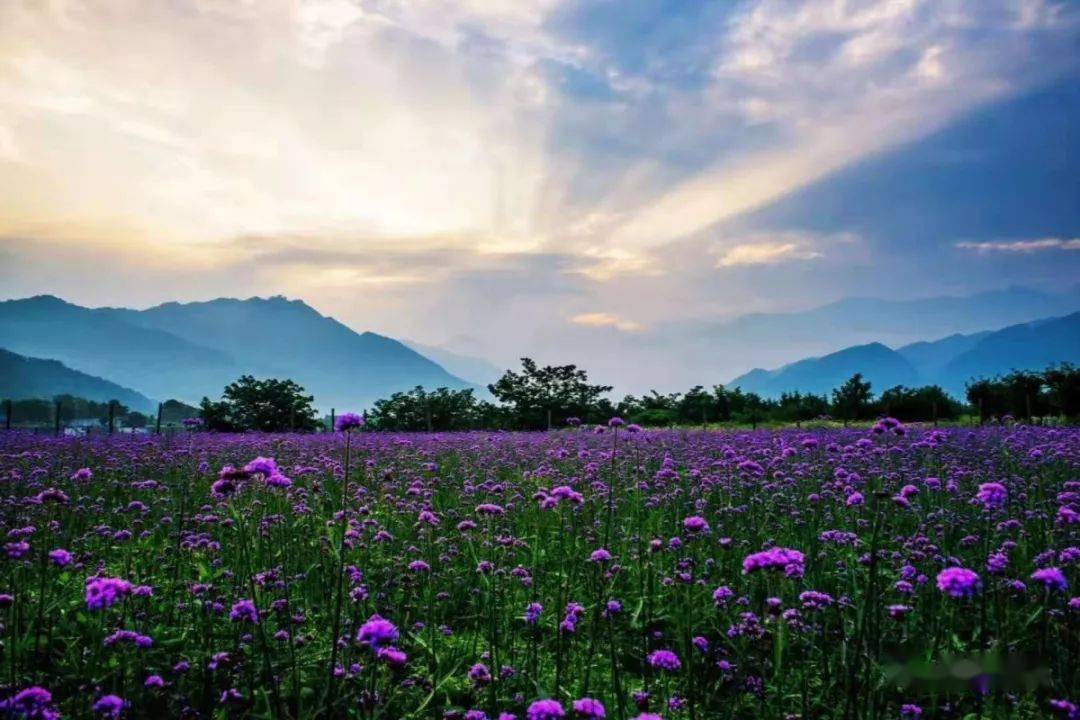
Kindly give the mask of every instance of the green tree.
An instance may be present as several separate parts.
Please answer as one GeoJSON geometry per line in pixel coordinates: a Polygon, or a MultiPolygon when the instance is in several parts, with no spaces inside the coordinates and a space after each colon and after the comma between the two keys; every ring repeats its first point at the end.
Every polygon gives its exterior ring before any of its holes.
{"type": "Polygon", "coordinates": [[[872,396],[871,384],[864,380],[861,373],[856,373],[839,387],[833,390],[832,403],[835,415],[845,421],[856,420],[867,417],[870,411],[872,396]]]}
{"type": "Polygon", "coordinates": [[[1049,403],[1056,413],[1068,419],[1080,418],[1080,369],[1068,362],[1047,368],[1044,372],[1043,376],[1047,391],[1049,403]]]}
{"type": "Polygon", "coordinates": [[[976,409],[980,417],[980,423],[984,423],[994,416],[1000,417],[1008,411],[1008,405],[1006,389],[1000,381],[983,378],[969,382],[966,387],[966,397],[969,404],[976,409]]]}
{"type": "Polygon", "coordinates": [[[898,386],[891,388],[882,393],[879,403],[884,413],[905,422],[956,419],[963,410],[961,403],[950,396],[940,386],[932,385],[916,388],[898,386]]]}
{"type": "Polygon", "coordinates": [[[315,410],[312,406],[313,397],[305,394],[304,388],[291,380],[268,379],[259,380],[249,375],[245,375],[225,388],[221,401],[216,402],[204,397],[200,407],[200,415],[208,429],[226,431],[239,431],[254,430],[267,432],[298,431],[314,431],[318,425],[315,410]]]}
{"type": "Polygon", "coordinates": [[[550,366],[539,367],[531,358],[522,358],[522,368],[520,372],[509,370],[496,382],[488,386],[489,391],[501,402],[512,407],[516,426],[528,429],[539,429],[562,425],[569,417],[577,417],[583,420],[606,419],[595,417],[606,408],[611,408],[610,403],[603,404],[601,396],[613,388],[608,386],[589,384],[586,372],[574,365],[550,366]]]}
{"type": "Polygon", "coordinates": [[[472,389],[453,390],[443,387],[431,392],[425,391],[423,387],[419,386],[410,391],[393,393],[389,398],[376,400],[373,411],[368,415],[367,427],[377,430],[404,431],[440,431],[467,430],[479,426],[479,405],[474,396],[472,389]]]}

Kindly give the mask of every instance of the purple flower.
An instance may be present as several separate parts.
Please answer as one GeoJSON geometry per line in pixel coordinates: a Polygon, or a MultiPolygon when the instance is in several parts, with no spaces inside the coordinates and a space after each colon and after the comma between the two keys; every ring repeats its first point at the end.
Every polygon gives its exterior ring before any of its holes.
{"type": "Polygon", "coordinates": [[[144,687],[151,689],[160,689],[165,687],[165,681],[160,675],[152,674],[147,677],[144,682],[144,687]]]}
{"type": "Polygon", "coordinates": [[[574,712],[581,717],[588,718],[606,718],[606,713],[604,705],[598,700],[586,697],[573,701],[572,706],[574,712]]]}
{"type": "Polygon", "coordinates": [[[127,705],[127,702],[117,695],[109,694],[98,699],[95,703],[93,707],[94,712],[98,713],[110,718],[118,718],[121,714],[127,705]]]}
{"type": "Polygon", "coordinates": [[[1031,574],[1031,579],[1040,582],[1043,586],[1049,590],[1065,591],[1068,587],[1068,583],[1064,574],[1059,568],[1053,567],[1039,568],[1031,574]]]}
{"type": "Polygon", "coordinates": [[[92,578],[87,580],[85,592],[85,599],[88,609],[93,610],[107,609],[132,592],[133,586],[128,581],[118,578],[103,577],[105,578],[92,578]]]}
{"type": "Polygon", "coordinates": [[[939,590],[954,598],[962,598],[974,595],[981,591],[982,583],[978,574],[973,571],[959,567],[951,567],[943,570],[938,574],[936,582],[939,590]]]}
{"type": "Polygon", "coordinates": [[[39,720],[57,720],[61,717],[60,713],[51,708],[52,696],[48,690],[39,686],[31,686],[20,691],[12,697],[0,702],[0,710],[7,711],[2,713],[5,718],[19,716],[39,720]]]}
{"type": "Polygon", "coordinates": [[[49,552],[48,555],[53,564],[59,567],[64,567],[71,563],[72,559],[72,556],[70,552],[64,549],[56,549],[49,552]]]}
{"type": "Polygon", "coordinates": [[[675,672],[681,668],[681,662],[677,655],[672,651],[664,649],[654,651],[647,656],[647,661],[650,666],[671,672],[675,672]]]}
{"type": "Polygon", "coordinates": [[[690,533],[704,533],[708,532],[710,528],[708,522],[702,516],[688,516],[683,521],[683,526],[686,531],[690,533]]]}
{"type": "Polygon", "coordinates": [[[1008,492],[1004,485],[996,482],[987,482],[979,485],[979,489],[975,500],[988,509],[1002,506],[1006,503],[1008,496],[1008,492]]]}
{"type": "Polygon", "coordinates": [[[349,432],[354,429],[362,427],[365,423],[363,418],[359,415],[355,413],[344,413],[336,419],[335,428],[338,432],[349,432]]]}
{"type": "Polygon", "coordinates": [[[564,708],[558,701],[551,699],[542,699],[534,702],[529,706],[526,712],[527,720],[558,720],[566,716],[564,708]]]}
{"type": "Polygon", "coordinates": [[[533,602],[526,607],[525,616],[525,621],[530,625],[534,625],[538,623],[544,607],[539,603],[533,602]]]}
{"type": "Polygon", "coordinates": [[[396,626],[391,622],[376,614],[371,616],[360,628],[357,635],[357,642],[369,646],[376,651],[382,646],[395,642],[399,638],[400,634],[396,626]]]}
{"type": "Polygon", "coordinates": [[[804,570],[804,553],[791,549],[778,547],[749,555],[743,560],[743,574],[748,574],[759,569],[772,570],[783,570],[788,577],[802,577],[804,570]]]}
{"type": "Polygon", "coordinates": [[[259,612],[252,600],[248,599],[241,599],[232,606],[230,613],[230,620],[234,622],[247,622],[253,624],[259,624],[259,612]]]}
{"type": "Polygon", "coordinates": [[[603,548],[592,551],[589,560],[592,562],[596,562],[598,563],[610,561],[613,557],[610,552],[603,548]]]}
{"type": "Polygon", "coordinates": [[[406,664],[407,660],[407,654],[397,648],[390,646],[378,648],[377,655],[378,659],[382,660],[392,667],[400,667],[406,664]]]}

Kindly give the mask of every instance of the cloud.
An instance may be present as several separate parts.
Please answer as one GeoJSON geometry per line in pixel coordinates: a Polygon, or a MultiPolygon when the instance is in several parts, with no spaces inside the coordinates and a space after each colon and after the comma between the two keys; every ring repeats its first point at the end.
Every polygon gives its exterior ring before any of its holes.
{"type": "Polygon", "coordinates": [[[820,252],[801,248],[796,243],[772,242],[763,242],[755,244],[741,244],[733,246],[724,251],[717,260],[717,267],[725,268],[746,265],[765,265],[796,260],[808,260],[822,257],[820,252]]]}
{"type": "Polygon", "coordinates": [[[964,250],[974,251],[979,254],[1000,253],[1017,253],[1026,254],[1050,250],[1080,250],[1080,238],[1065,239],[1061,238],[1044,238],[1040,239],[1005,241],[963,241],[955,243],[955,247],[964,250]]]}
{"type": "Polygon", "coordinates": [[[589,327],[607,327],[614,328],[622,332],[640,332],[645,329],[643,325],[633,321],[623,320],[619,316],[605,312],[593,312],[576,315],[568,318],[568,322],[573,325],[589,327]]]}

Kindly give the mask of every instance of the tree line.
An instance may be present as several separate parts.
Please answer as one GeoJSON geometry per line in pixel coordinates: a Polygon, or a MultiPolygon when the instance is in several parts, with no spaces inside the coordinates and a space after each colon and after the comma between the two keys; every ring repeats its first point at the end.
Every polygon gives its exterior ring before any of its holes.
{"type": "MultiPolygon", "coordinates": [[[[48,426],[65,427],[77,422],[90,422],[103,428],[108,427],[110,416],[115,427],[132,428],[142,428],[155,426],[158,420],[157,415],[139,412],[116,400],[98,401],[68,394],[59,394],[49,398],[35,398],[3,401],[0,405],[0,421],[3,427],[41,427],[48,426]]],[[[198,416],[198,409],[173,398],[161,404],[161,422],[162,426],[179,425],[185,419],[198,416]]]]}
{"type": "Polygon", "coordinates": [[[616,415],[636,424],[651,427],[681,426],[732,423],[754,426],[761,424],[799,424],[816,420],[860,421],[888,415],[905,422],[956,420],[966,414],[976,414],[983,421],[1010,416],[1027,420],[1052,416],[1072,420],[1080,419],[1080,369],[1066,363],[1039,372],[1017,371],[995,378],[972,381],[963,402],[936,385],[917,387],[894,386],[875,395],[871,384],[858,372],[826,396],[791,391],[773,399],[736,388],[695,386],[685,392],[664,394],[654,391],[642,396],[627,395],[617,403],[606,396],[613,387],[591,383],[585,371],[573,365],[541,367],[526,357],[519,371],[510,370],[488,388],[495,401],[476,398],[472,389],[428,391],[421,387],[376,401],[367,418],[370,429],[400,431],[439,431],[477,429],[533,430],[559,427],[576,423],[600,423],[616,415]]]}
{"type": "MultiPolygon", "coordinates": [[[[509,370],[488,387],[492,399],[477,398],[474,389],[416,388],[377,400],[366,414],[367,429],[392,431],[535,430],[605,422],[614,415],[644,427],[690,426],[723,423],[756,426],[763,424],[799,424],[821,420],[857,422],[887,415],[905,422],[952,421],[969,414],[984,422],[1010,417],[1027,420],[1051,417],[1072,421],[1080,420],[1080,369],[1066,362],[1040,371],[1019,371],[969,383],[963,400],[952,397],[938,386],[891,387],[878,394],[861,374],[855,374],[826,396],[791,391],[775,399],[721,385],[693,387],[684,392],[627,395],[617,402],[608,396],[613,386],[591,383],[586,371],[574,365],[541,366],[525,357],[519,370],[509,370]]],[[[217,431],[316,431],[332,428],[332,418],[319,416],[312,396],[293,380],[258,379],[246,374],[225,388],[219,400],[203,399],[198,409],[174,399],[162,404],[162,426],[176,425],[197,416],[205,429],[217,431]]],[[[111,414],[117,426],[131,428],[154,426],[158,418],[133,411],[118,402],[99,402],[61,394],[52,399],[6,401],[2,409],[5,425],[64,425],[79,420],[96,420],[104,428],[111,414]]]]}

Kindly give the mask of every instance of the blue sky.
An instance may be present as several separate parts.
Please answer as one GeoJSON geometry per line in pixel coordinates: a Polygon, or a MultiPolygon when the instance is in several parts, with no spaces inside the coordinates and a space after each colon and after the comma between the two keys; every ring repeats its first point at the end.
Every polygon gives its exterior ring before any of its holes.
{"type": "Polygon", "coordinates": [[[1080,273],[1080,189],[1076,129],[1080,109],[1080,4],[1060,0],[787,0],[692,2],[649,0],[272,0],[175,0],[169,3],[19,0],[0,5],[0,296],[52,292],[84,304],[144,306],[167,300],[278,294],[300,297],[351,325],[508,361],[522,354],[589,364],[632,351],[664,326],[762,311],[806,308],[851,295],[907,297],[968,293],[1015,285],[1065,291],[1080,273]]]}

